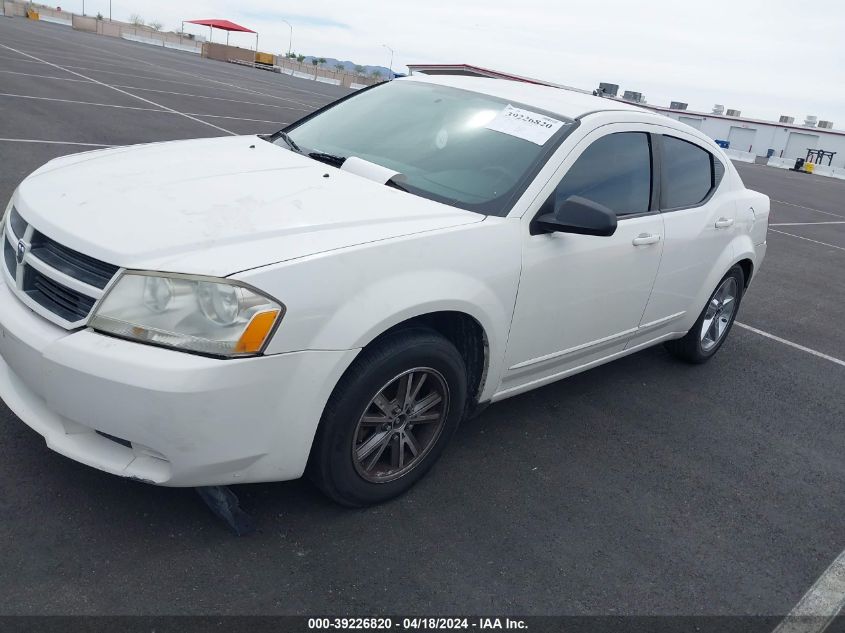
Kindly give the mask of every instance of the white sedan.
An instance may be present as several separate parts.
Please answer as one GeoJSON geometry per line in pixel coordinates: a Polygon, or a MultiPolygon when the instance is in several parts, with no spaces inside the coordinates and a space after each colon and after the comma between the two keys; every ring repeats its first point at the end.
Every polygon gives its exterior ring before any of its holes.
{"type": "Polygon", "coordinates": [[[410,488],[436,461],[461,421],[481,407],[660,343],[680,358],[696,364],[710,359],[725,341],[749,282],[756,276],[765,254],[769,198],[746,189],[728,158],[711,140],[684,124],[625,104],[559,89],[493,79],[417,76],[369,88],[329,106],[269,137],[245,136],[161,143],[81,153],[53,160],[23,180],[4,215],[0,291],[0,397],[58,453],[110,473],[166,486],[200,486],[297,479],[306,472],[333,499],[352,506],[382,502],[410,488]]]}

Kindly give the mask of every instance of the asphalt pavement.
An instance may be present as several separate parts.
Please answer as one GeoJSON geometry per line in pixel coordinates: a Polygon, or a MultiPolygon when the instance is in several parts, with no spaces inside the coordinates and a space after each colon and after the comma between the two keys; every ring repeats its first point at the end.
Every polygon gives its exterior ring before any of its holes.
{"type": "MultiPolygon", "coordinates": [[[[829,359],[845,359],[845,224],[819,224],[845,220],[845,182],[754,165],[738,165],[746,184],[773,198],[768,257],[743,302],[738,321],[781,340],[737,326],[714,361],[696,368],[677,362],[658,347],[490,407],[482,416],[466,423],[433,471],[407,495],[374,509],[350,510],[334,505],[305,481],[244,486],[236,490],[259,524],[256,535],[232,538],[190,490],[158,488],[100,473],[49,451],[41,438],[0,404],[0,614],[381,614],[398,613],[579,614],[786,614],[845,546],[845,461],[845,367],[829,359]]],[[[0,199],[6,200],[22,177],[53,157],[103,146],[244,133],[270,132],[347,93],[342,88],[21,19],[0,19],[0,199]]]]}

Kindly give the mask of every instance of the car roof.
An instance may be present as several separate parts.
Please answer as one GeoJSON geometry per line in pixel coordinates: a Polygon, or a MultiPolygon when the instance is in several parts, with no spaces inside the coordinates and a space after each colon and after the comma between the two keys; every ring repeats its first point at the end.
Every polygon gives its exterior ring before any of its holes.
{"type": "Polygon", "coordinates": [[[536,108],[571,119],[575,119],[590,113],[605,111],[628,111],[643,114],[655,114],[646,110],[630,104],[598,97],[572,90],[506,79],[462,76],[456,75],[432,75],[416,74],[409,77],[401,78],[396,81],[413,81],[441,85],[470,91],[491,96],[536,108]]]}

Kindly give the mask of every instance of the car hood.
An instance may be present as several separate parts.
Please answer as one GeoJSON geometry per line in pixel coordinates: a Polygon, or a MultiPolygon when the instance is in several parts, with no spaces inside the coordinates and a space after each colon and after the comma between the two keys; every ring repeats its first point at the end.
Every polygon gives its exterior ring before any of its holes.
{"type": "Polygon", "coordinates": [[[53,160],[29,176],[18,189],[14,202],[22,216],[41,232],[67,246],[95,258],[127,268],[225,276],[249,269],[346,247],[481,221],[483,216],[420,198],[326,165],[251,135],[161,143],[87,152],[53,160]]]}

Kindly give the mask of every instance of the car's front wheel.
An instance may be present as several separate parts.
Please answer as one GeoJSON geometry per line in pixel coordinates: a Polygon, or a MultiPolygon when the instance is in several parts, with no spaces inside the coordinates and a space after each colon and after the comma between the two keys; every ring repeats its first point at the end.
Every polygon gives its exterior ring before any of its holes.
{"type": "Polygon", "coordinates": [[[730,269],[717,286],[693,327],[683,338],[665,343],[665,347],[675,356],[690,363],[701,364],[712,358],[727,338],[736,317],[745,286],[744,271],[737,265],[730,269]]]}
{"type": "Polygon", "coordinates": [[[392,333],[364,350],[339,382],[325,409],[309,463],[309,476],[328,496],[345,505],[362,506],[383,502],[404,492],[418,481],[439,457],[458,425],[465,408],[467,390],[465,365],[461,356],[452,343],[428,328],[413,328],[392,333]]]}

